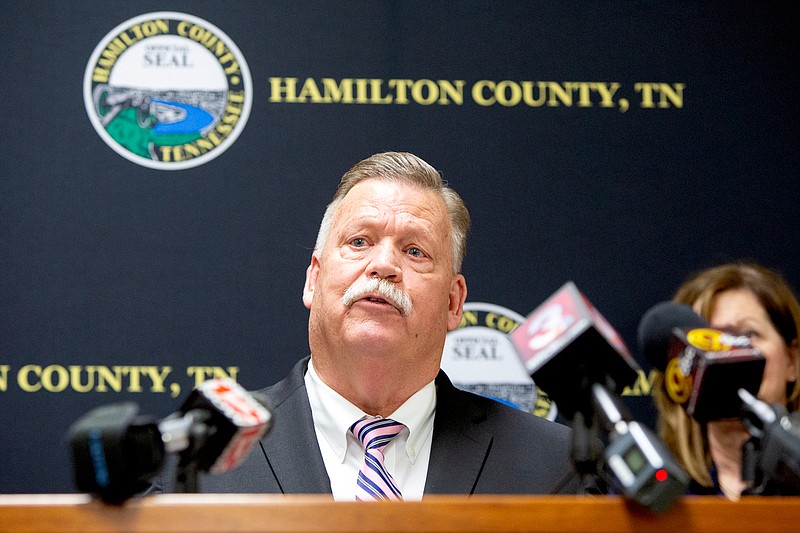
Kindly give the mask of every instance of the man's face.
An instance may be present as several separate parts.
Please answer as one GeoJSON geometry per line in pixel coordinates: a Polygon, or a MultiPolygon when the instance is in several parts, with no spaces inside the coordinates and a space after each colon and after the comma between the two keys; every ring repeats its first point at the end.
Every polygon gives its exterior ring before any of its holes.
{"type": "Polygon", "coordinates": [[[378,359],[389,354],[401,364],[408,366],[434,363],[438,370],[446,332],[456,328],[460,322],[466,288],[463,276],[452,274],[451,226],[443,200],[435,193],[410,186],[377,179],[369,179],[358,184],[345,196],[334,216],[329,237],[318,259],[313,257],[308,270],[303,299],[310,311],[309,338],[314,358],[338,358],[340,354],[357,354],[378,359]],[[409,296],[412,308],[408,315],[396,299],[375,289],[356,293],[352,301],[343,302],[343,295],[353,284],[371,278],[382,279],[409,296]]]}

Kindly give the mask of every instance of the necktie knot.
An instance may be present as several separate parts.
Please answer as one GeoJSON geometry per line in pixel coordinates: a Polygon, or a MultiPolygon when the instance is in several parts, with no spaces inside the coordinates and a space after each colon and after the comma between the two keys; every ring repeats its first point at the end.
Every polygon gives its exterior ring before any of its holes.
{"type": "Polygon", "coordinates": [[[401,493],[394,480],[385,467],[383,450],[406,426],[400,423],[390,419],[377,417],[373,418],[368,417],[355,422],[349,429],[361,444],[365,451],[365,457],[357,479],[356,496],[357,501],[384,500],[398,500],[403,499],[401,493]]]}
{"type": "Polygon", "coordinates": [[[376,417],[374,418],[365,418],[358,421],[353,424],[350,429],[353,434],[359,441],[365,450],[378,450],[382,451],[394,437],[396,437],[405,426],[403,424],[390,419],[376,417]]]}

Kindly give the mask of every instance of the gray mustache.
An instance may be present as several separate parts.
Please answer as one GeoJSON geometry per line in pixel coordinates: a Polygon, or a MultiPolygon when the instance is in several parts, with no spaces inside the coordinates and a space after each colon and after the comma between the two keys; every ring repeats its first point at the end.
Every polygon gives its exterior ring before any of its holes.
{"type": "Polygon", "coordinates": [[[347,308],[357,300],[367,294],[375,294],[386,300],[400,310],[403,316],[409,316],[413,310],[413,306],[410,297],[392,283],[382,278],[358,278],[347,290],[342,298],[342,302],[347,308]]]}

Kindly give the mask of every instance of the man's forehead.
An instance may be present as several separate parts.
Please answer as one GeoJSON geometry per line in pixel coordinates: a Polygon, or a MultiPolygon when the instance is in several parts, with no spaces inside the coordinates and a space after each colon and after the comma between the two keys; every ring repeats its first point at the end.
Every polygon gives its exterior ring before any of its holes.
{"type": "Polygon", "coordinates": [[[336,215],[359,213],[363,213],[367,216],[372,213],[378,214],[381,207],[387,206],[400,211],[408,211],[415,215],[435,219],[447,216],[446,207],[442,198],[435,191],[423,188],[412,183],[378,178],[370,178],[355,185],[345,196],[337,209],[336,215]]]}

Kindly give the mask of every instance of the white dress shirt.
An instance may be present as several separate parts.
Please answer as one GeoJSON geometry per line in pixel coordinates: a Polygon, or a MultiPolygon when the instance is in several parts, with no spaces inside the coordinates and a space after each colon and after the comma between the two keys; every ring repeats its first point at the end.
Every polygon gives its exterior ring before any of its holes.
{"type": "MultiPolygon", "coordinates": [[[[349,426],[369,414],[362,411],[324,383],[313,368],[313,355],[304,378],[312,412],[314,425],[322,456],[331,484],[334,499],[338,501],[353,501],[355,497],[356,480],[364,459],[364,451],[357,439],[349,432],[349,426]]],[[[429,465],[436,400],[435,383],[431,381],[411,397],[388,417],[407,426],[391,442],[384,451],[386,468],[393,477],[405,500],[413,501],[422,499],[429,465]]]]}

